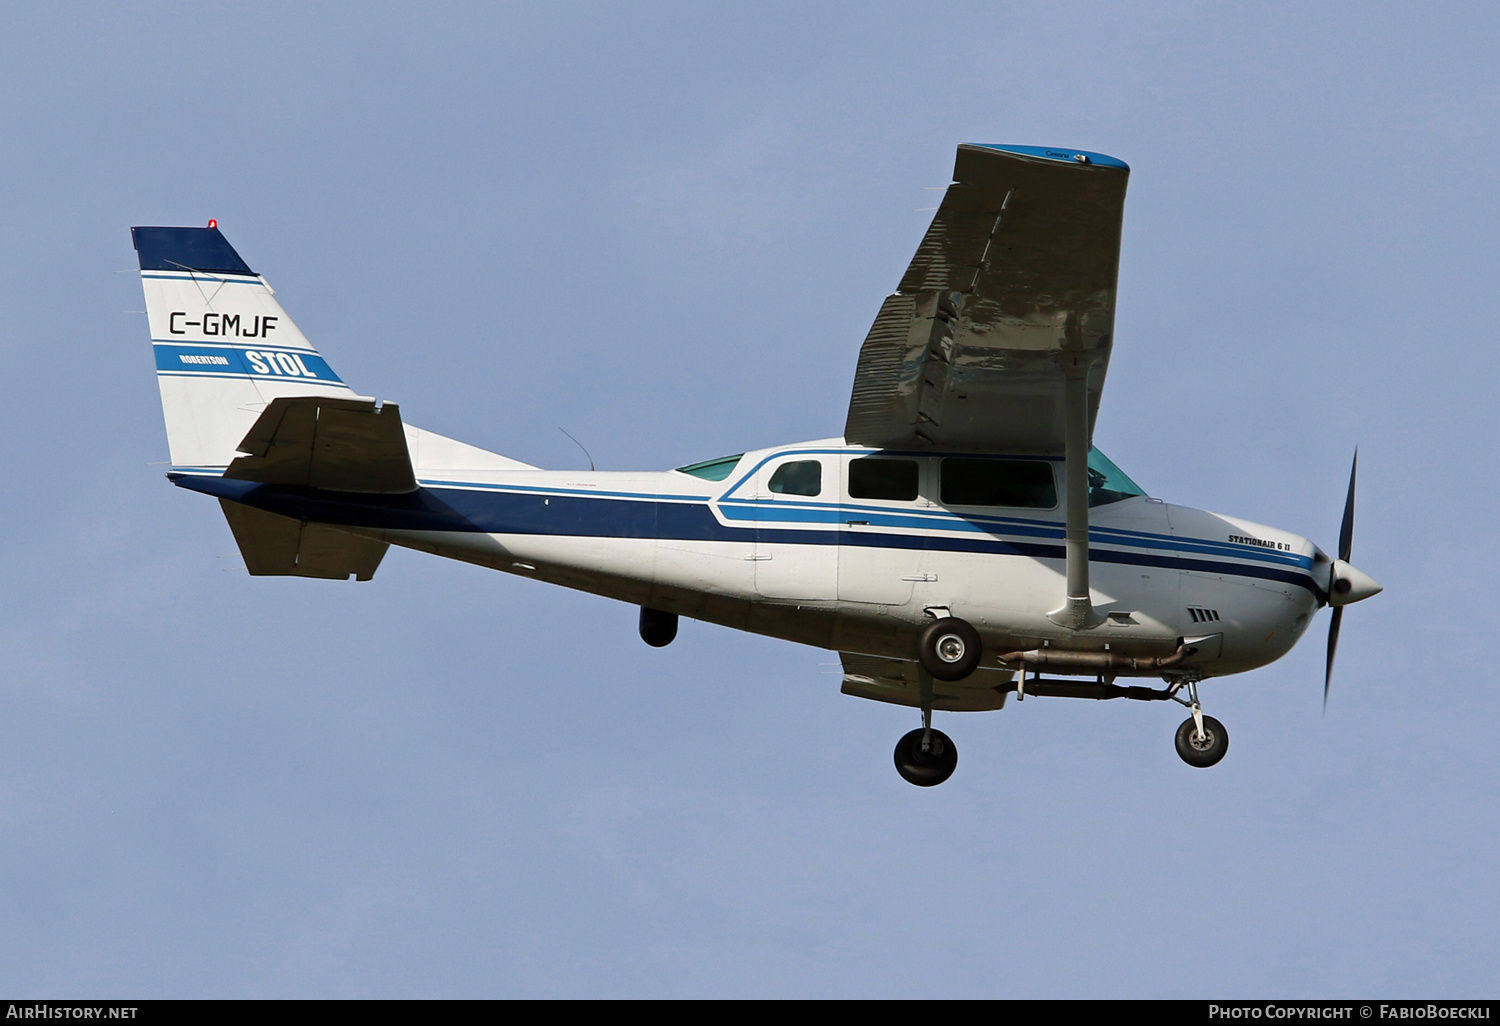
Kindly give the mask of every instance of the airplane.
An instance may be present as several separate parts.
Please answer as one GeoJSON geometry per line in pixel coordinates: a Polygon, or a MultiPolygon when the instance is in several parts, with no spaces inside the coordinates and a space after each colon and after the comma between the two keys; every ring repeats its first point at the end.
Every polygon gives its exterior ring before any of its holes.
{"type": "Polygon", "coordinates": [[[921,710],[921,726],[900,737],[893,758],[901,778],[924,788],[947,781],[958,763],[955,742],[932,724],[933,711],[999,711],[1010,696],[1173,701],[1190,710],[1174,737],[1178,755],[1195,768],[1218,764],[1229,747],[1224,725],[1201,710],[1200,683],[1266,665],[1288,652],[1324,605],[1332,607],[1324,682],[1325,710],[1343,609],[1382,590],[1350,561],[1357,457],[1351,471],[1336,557],[1288,531],[1152,498],[1092,444],[1112,343],[1127,164],[1101,153],[1034,146],[961,144],[942,202],[895,292],[884,300],[860,349],[843,436],[749,451],[662,471],[549,471],[404,423],[398,404],[359,394],[339,377],[211,220],[207,227],[134,227],[175,484],[218,499],[250,574],[369,581],[393,544],[639,605],[639,636],[652,647],[671,643],[681,616],[839,652],[844,694],[921,710]]]}

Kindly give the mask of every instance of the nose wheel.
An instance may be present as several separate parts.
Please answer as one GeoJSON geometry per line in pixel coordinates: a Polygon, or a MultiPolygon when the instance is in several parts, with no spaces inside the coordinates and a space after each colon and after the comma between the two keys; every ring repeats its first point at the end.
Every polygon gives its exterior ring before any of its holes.
{"type": "Polygon", "coordinates": [[[1177,752],[1184,762],[1194,767],[1209,767],[1219,762],[1228,750],[1228,734],[1222,723],[1213,717],[1204,715],[1201,733],[1195,720],[1190,717],[1181,724],[1176,733],[1175,743],[1177,752]]]}
{"type": "Polygon", "coordinates": [[[1229,741],[1227,730],[1216,718],[1203,714],[1198,700],[1196,682],[1189,682],[1188,687],[1191,700],[1188,704],[1193,714],[1179,726],[1175,738],[1175,746],[1180,758],[1190,766],[1205,768],[1217,764],[1227,752],[1229,741]]]}

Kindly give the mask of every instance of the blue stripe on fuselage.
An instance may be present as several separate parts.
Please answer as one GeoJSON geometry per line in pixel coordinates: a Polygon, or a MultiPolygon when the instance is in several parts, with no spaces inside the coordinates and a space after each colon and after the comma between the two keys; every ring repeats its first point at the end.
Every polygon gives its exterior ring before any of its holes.
{"type": "MultiPolygon", "coordinates": [[[[973,513],[957,513],[939,508],[897,510],[851,503],[835,504],[790,500],[784,497],[768,500],[736,494],[765,465],[775,459],[796,455],[866,455],[919,457],[936,455],[930,452],[898,450],[861,450],[812,447],[774,451],[761,459],[722,493],[716,507],[727,520],[828,522],[845,518],[850,512],[873,514],[867,518],[872,525],[923,530],[935,529],[1027,535],[1041,537],[1063,537],[1064,526],[1061,522],[973,513]],[[787,509],[836,510],[836,516],[789,514],[787,509]]],[[[1090,525],[1091,540],[1108,541],[1132,546],[1185,551],[1272,563],[1311,570],[1312,557],[1289,552],[1203,538],[1190,539],[1128,529],[1090,525]]],[[[1061,462],[1061,456],[1013,456],[986,454],[985,459],[1019,459],[1061,462]]]]}
{"type": "MultiPolygon", "coordinates": [[[[209,476],[170,474],[179,486],[297,519],[345,526],[392,530],[620,538],[755,542],[757,526],[722,525],[707,504],[681,501],[683,497],[667,494],[627,499],[602,496],[425,487],[400,495],[338,493],[209,476]]],[[[894,533],[872,530],[776,528],[775,541],[787,544],[827,545],[834,544],[1064,559],[1064,546],[1041,538],[1061,538],[1060,530],[1036,531],[1036,541],[992,536],[894,533]]],[[[1158,552],[1125,552],[1096,546],[1113,540],[1095,536],[1090,551],[1091,561],[1190,570],[1291,583],[1320,594],[1309,574],[1289,567],[1195,558],[1191,544],[1178,545],[1178,555],[1167,555],[1165,544],[1154,546],[1158,552]]],[[[1130,541],[1123,544],[1146,548],[1141,542],[1130,541]]]]}
{"type": "MultiPolygon", "coordinates": [[[[1054,521],[962,514],[940,509],[918,510],[893,510],[887,507],[800,502],[777,499],[720,501],[717,506],[725,519],[761,523],[834,523],[856,516],[873,526],[926,531],[935,530],[1062,539],[1065,535],[1064,524],[1054,521]]],[[[1312,558],[1295,553],[1203,539],[1190,539],[1130,530],[1091,525],[1090,534],[1092,541],[1146,548],[1194,552],[1205,555],[1217,555],[1310,569],[1312,558]]]]}

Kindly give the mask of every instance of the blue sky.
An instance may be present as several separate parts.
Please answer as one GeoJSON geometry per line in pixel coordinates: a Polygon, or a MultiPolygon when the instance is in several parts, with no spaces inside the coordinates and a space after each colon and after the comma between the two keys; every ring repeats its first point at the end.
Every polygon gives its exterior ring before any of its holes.
{"type": "Polygon", "coordinates": [[[0,344],[5,432],[0,697],[0,993],[75,996],[1494,996],[1500,912],[1493,650],[1477,587],[1495,578],[1495,312],[1500,16],[1477,4],[452,4],[415,6],[140,3],[8,5],[0,41],[0,344]],[[633,608],[395,549],[370,584],[248,578],[215,504],[165,483],[163,430],[128,227],[218,222],[347,381],[400,404],[408,421],[548,467],[583,465],[563,426],[607,469],[657,468],[840,431],[859,341],[911,256],[961,141],[1067,144],[1130,162],[1116,345],[1096,440],[1151,494],[1335,541],[1351,450],[1362,452],[1355,560],[1388,590],[1347,613],[1331,705],[1321,714],[1323,613],[1300,648],[1271,668],[1204,685],[1205,700],[1235,739],[1225,763],[1204,773],[1177,761],[1173,707],[1046,700],[941,721],[963,752],[954,780],[929,792],[899,781],[889,751],[916,714],[839,695],[836,656],[691,622],[660,652],[638,642],[633,608]]]}

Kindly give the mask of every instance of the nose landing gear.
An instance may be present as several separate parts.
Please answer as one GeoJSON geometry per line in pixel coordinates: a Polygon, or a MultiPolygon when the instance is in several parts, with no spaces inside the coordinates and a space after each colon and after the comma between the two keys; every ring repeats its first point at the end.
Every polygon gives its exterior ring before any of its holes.
{"type": "Polygon", "coordinates": [[[1188,765],[1204,768],[1217,764],[1227,752],[1229,741],[1228,734],[1222,723],[1215,718],[1202,713],[1195,681],[1189,681],[1187,685],[1190,698],[1189,706],[1193,715],[1183,722],[1176,732],[1175,743],[1177,753],[1188,765]]]}
{"type": "Polygon", "coordinates": [[[1196,767],[1209,767],[1219,762],[1227,751],[1228,743],[1227,732],[1220,721],[1210,716],[1202,716],[1203,726],[1199,728],[1193,717],[1185,720],[1177,730],[1175,740],[1176,750],[1185,763],[1196,767]]]}

